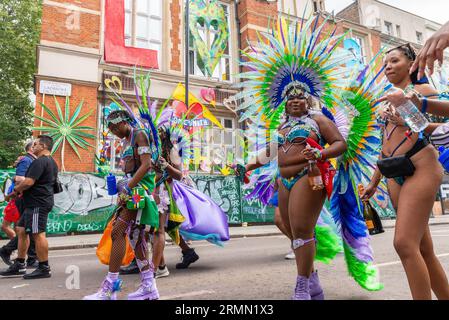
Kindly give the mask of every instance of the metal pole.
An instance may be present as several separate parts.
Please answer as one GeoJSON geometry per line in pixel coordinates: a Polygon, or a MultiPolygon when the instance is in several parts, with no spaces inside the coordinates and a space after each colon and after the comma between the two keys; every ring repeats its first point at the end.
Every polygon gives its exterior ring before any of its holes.
{"type": "Polygon", "coordinates": [[[186,0],[186,6],[185,13],[186,11],[185,20],[185,46],[186,50],[185,59],[185,90],[186,88],[185,96],[185,100],[186,108],[189,109],[189,56],[189,10],[190,0],[186,0]]]}

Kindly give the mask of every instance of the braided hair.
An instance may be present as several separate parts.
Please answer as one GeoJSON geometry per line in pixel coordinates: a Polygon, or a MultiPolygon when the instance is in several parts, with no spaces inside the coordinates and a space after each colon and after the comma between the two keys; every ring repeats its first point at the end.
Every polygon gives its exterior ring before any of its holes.
{"type": "MultiPolygon", "coordinates": [[[[405,43],[407,44],[404,44],[389,50],[385,53],[387,54],[391,53],[393,51],[399,51],[407,58],[411,61],[413,62],[417,59],[417,55],[415,50],[410,43],[405,43]]],[[[429,83],[427,78],[423,77],[422,79],[418,79],[418,71],[420,70],[416,69],[411,75],[410,73],[411,80],[413,85],[420,84],[427,84],[429,83]]]]}

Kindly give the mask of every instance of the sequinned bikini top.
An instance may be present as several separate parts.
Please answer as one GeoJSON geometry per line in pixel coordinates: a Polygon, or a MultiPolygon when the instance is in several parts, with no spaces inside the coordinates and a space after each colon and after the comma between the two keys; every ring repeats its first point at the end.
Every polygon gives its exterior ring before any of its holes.
{"type": "Polygon", "coordinates": [[[286,123],[281,126],[279,130],[282,130],[288,128],[292,128],[284,135],[278,132],[277,141],[280,146],[284,145],[287,141],[291,143],[297,143],[302,142],[306,139],[310,137],[310,133],[313,132],[317,135],[320,141],[322,140],[319,130],[319,127],[315,120],[311,118],[310,114],[300,117],[289,117],[289,119],[286,123]],[[295,141],[299,138],[303,141],[295,141]]]}

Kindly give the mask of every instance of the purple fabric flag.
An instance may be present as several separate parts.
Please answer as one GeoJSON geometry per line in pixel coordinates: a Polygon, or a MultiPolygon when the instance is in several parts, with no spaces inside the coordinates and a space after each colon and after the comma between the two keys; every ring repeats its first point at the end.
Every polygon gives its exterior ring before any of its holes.
{"type": "Polygon", "coordinates": [[[227,215],[212,199],[198,190],[188,186],[178,181],[173,180],[172,185],[173,197],[180,211],[185,218],[185,220],[179,229],[192,233],[202,235],[209,235],[213,234],[218,235],[221,241],[225,241],[229,240],[229,231],[227,215]]]}

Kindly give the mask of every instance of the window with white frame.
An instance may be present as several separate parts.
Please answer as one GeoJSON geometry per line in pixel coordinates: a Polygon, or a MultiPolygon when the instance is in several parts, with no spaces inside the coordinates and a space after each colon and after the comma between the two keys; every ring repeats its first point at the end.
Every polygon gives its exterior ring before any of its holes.
{"type": "Polygon", "coordinates": [[[385,28],[385,32],[389,35],[393,35],[393,26],[391,22],[385,21],[384,22],[385,28]]]}
{"type": "MultiPolygon", "coordinates": [[[[199,58],[198,54],[194,46],[194,37],[190,31],[189,46],[189,73],[193,75],[211,78],[221,81],[231,81],[231,49],[232,51],[231,41],[233,34],[232,28],[230,28],[230,4],[220,2],[220,5],[223,9],[225,13],[227,23],[228,35],[229,33],[226,48],[219,62],[213,71],[213,74],[209,77],[205,69],[200,67],[199,58]]],[[[198,29],[201,39],[206,42],[206,46],[210,49],[214,42],[219,36],[219,30],[215,29],[211,26],[208,30],[205,25],[198,24],[198,29]]]]}
{"type": "Polygon", "coordinates": [[[313,13],[320,11],[325,11],[325,5],[324,0],[278,0],[278,11],[285,14],[293,16],[302,18],[303,16],[307,17],[313,13]]]}
{"type": "Polygon", "coordinates": [[[366,52],[365,47],[366,49],[365,42],[365,38],[359,35],[354,35],[354,40],[356,41],[360,48],[360,52],[361,62],[362,64],[366,64],[366,52]]]}
{"type": "Polygon", "coordinates": [[[418,31],[416,33],[417,42],[418,44],[422,44],[423,42],[423,33],[418,31]]]}
{"type": "Polygon", "coordinates": [[[98,157],[100,160],[100,165],[108,164],[111,172],[121,172],[120,163],[120,159],[122,148],[122,143],[121,139],[110,133],[106,125],[105,112],[104,107],[102,104],[99,109],[100,113],[99,120],[99,127],[100,129],[98,133],[98,157]]]}
{"type": "MultiPolygon", "coordinates": [[[[162,9],[163,0],[153,0],[149,1],[145,0],[125,0],[125,45],[140,48],[156,50],[160,53],[162,46],[162,14],[163,16],[162,9]]],[[[160,60],[161,54],[158,55],[160,60]]]]}
{"type": "Polygon", "coordinates": [[[401,29],[400,25],[396,25],[396,36],[399,38],[401,38],[401,29]]]}
{"type": "Polygon", "coordinates": [[[201,161],[208,163],[212,173],[219,173],[221,168],[228,164],[234,163],[239,154],[237,146],[238,137],[238,130],[236,130],[236,124],[235,119],[226,117],[217,117],[224,129],[221,129],[217,127],[206,128],[198,132],[191,137],[196,141],[195,144],[198,149],[200,143],[201,155],[201,161]]]}

